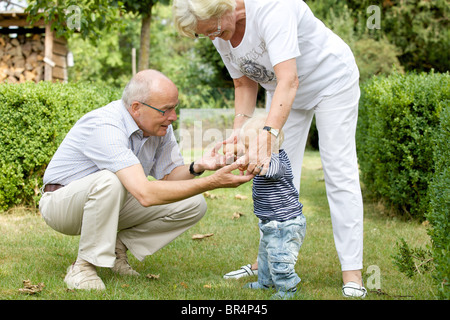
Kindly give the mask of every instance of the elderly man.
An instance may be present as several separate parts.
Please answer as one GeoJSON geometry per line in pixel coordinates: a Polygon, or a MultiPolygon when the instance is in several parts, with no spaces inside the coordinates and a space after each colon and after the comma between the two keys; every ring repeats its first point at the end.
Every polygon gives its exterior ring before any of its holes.
{"type": "Polygon", "coordinates": [[[140,261],[161,248],[198,222],[206,212],[206,204],[201,192],[217,188],[235,187],[252,179],[253,175],[236,175],[232,172],[239,164],[224,166],[226,159],[215,149],[197,161],[185,166],[174,136],[171,124],[178,118],[175,111],[178,101],[178,91],[174,83],[159,71],[145,70],[135,75],[124,89],[122,99],[84,115],[68,133],[50,162],[44,176],[43,194],[39,205],[42,216],[48,225],[59,232],[70,235],[80,235],[77,260],[69,268],[64,280],[69,288],[82,289],[105,289],[104,284],[96,272],[96,267],[109,267],[114,272],[124,275],[139,275],[127,262],[127,249],[140,261]],[[206,170],[218,170],[210,176],[192,179],[206,170]],[[149,175],[156,179],[149,180],[149,175]]]}

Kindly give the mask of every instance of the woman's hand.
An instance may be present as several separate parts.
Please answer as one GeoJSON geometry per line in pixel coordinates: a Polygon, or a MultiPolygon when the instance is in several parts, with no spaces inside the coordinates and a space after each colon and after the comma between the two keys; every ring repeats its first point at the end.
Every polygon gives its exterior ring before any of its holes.
{"type": "Polygon", "coordinates": [[[241,166],[239,167],[247,170],[247,174],[261,175],[265,175],[268,171],[272,153],[278,151],[272,149],[276,148],[275,138],[272,134],[265,130],[260,129],[258,134],[253,137],[249,137],[249,147],[247,151],[244,156],[240,157],[237,161],[241,166]]]}

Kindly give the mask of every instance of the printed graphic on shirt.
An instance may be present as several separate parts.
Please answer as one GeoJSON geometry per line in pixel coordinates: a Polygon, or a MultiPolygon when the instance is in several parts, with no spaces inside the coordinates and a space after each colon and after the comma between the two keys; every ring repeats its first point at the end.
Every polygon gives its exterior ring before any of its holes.
{"type": "Polygon", "coordinates": [[[262,60],[270,64],[267,47],[265,42],[261,41],[258,45],[247,51],[243,54],[236,54],[231,51],[225,54],[224,53],[224,58],[232,63],[245,75],[251,79],[259,83],[268,83],[277,79],[274,72],[268,69],[263,64],[255,62],[262,60]]]}
{"type": "Polygon", "coordinates": [[[250,60],[246,60],[240,63],[239,67],[240,71],[244,74],[249,78],[259,83],[267,83],[274,80],[275,76],[274,72],[267,70],[264,66],[259,64],[254,61],[250,60]]]}

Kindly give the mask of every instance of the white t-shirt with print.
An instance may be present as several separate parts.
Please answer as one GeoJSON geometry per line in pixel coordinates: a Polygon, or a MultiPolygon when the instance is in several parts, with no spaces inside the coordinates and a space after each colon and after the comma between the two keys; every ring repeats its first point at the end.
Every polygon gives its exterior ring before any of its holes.
{"type": "Polygon", "coordinates": [[[235,49],[229,41],[216,38],[213,42],[221,56],[232,78],[236,79],[245,76],[257,82],[268,91],[269,95],[273,95],[277,82],[273,67],[279,63],[290,59],[295,58],[297,63],[297,71],[299,78],[299,88],[292,109],[311,109],[324,97],[336,93],[349,79],[356,66],[354,57],[348,45],[322,23],[319,19],[315,18],[308,6],[302,0],[245,0],[246,22],[246,30],[241,42],[235,49]]]}

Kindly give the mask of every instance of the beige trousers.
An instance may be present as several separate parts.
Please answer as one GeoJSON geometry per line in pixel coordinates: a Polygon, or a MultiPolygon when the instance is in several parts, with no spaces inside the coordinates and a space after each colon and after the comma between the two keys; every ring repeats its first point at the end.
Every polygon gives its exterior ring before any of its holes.
{"type": "Polygon", "coordinates": [[[144,207],[125,189],[115,174],[107,170],[103,170],[90,175],[53,192],[44,193],[39,204],[40,211],[46,223],[56,231],[69,235],[80,235],[78,257],[100,267],[113,267],[115,259],[115,250],[116,236],[120,239],[137,259],[141,261],[148,255],[152,254],[166,245],[198,222],[204,215],[206,211],[206,203],[202,194],[184,200],[169,204],[144,207]]]}

